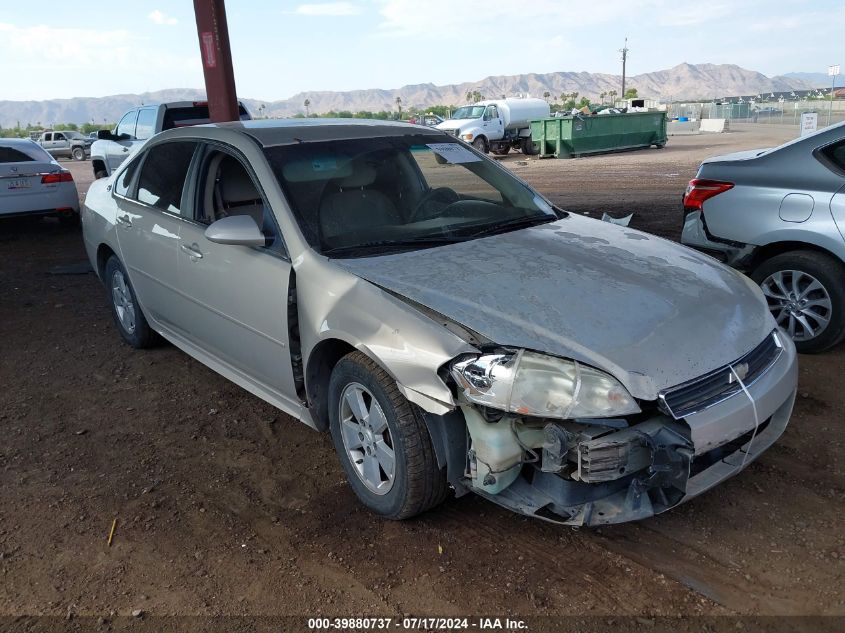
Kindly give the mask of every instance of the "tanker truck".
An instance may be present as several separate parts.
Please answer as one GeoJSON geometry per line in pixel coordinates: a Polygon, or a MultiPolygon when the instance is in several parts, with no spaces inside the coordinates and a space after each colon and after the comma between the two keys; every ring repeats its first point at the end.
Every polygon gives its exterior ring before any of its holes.
{"type": "Polygon", "coordinates": [[[486,153],[490,151],[498,155],[506,155],[511,148],[520,150],[527,155],[536,153],[531,137],[530,120],[548,118],[550,114],[550,106],[545,100],[534,98],[508,98],[500,100],[487,100],[461,107],[454,111],[451,118],[436,126],[439,129],[447,132],[471,144],[479,151],[486,153]]]}

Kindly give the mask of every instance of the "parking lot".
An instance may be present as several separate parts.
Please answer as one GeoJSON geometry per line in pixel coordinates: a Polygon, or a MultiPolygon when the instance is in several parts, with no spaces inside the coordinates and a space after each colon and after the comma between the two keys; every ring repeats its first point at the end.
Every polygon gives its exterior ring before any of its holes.
{"type": "MultiPolygon", "coordinates": [[[[344,479],[330,440],[272,408],[169,345],[140,353],[121,343],[110,318],[104,290],[94,275],[74,268],[85,260],[80,233],[60,228],[58,223],[13,221],[0,225],[0,338],[2,342],[0,434],[0,614],[128,614],[137,609],[152,614],[451,615],[507,612],[513,615],[619,615],[746,614],[845,615],[845,550],[841,376],[845,370],[845,347],[800,359],[799,398],[784,437],[743,473],[687,504],[644,522],[596,529],[563,528],[518,516],[469,495],[415,519],[401,523],[382,521],[359,505],[344,479]],[[117,526],[110,548],[105,540],[116,516],[117,526]]],[[[729,134],[673,137],[666,148],[570,160],[526,160],[518,153],[501,160],[564,209],[595,216],[635,214],[631,226],[677,240],[681,224],[680,196],[701,160],[711,155],[779,144],[795,136],[796,127],[746,124],[729,134]]],[[[67,161],[83,197],[92,177],[90,163],[67,161]]]]}

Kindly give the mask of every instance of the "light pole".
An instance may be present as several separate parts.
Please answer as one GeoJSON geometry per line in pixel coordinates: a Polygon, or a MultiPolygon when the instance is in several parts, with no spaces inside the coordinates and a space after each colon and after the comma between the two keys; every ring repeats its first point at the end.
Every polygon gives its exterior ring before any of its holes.
{"type": "Polygon", "coordinates": [[[626,73],[626,68],[627,54],[629,50],[627,46],[627,37],[625,37],[625,42],[623,47],[620,51],[622,54],[622,99],[626,98],[625,97],[626,73]]]}
{"type": "Polygon", "coordinates": [[[828,69],[828,73],[832,78],[832,83],[830,95],[829,109],[828,116],[828,120],[827,124],[829,127],[831,123],[832,111],[832,107],[834,96],[835,80],[836,76],[840,73],[840,64],[830,65],[828,69]]]}

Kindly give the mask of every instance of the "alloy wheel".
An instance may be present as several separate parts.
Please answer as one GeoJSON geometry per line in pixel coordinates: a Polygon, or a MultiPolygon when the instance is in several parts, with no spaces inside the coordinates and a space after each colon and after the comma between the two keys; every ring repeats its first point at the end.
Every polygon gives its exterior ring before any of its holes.
{"type": "Polygon", "coordinates": [[[134,304],[131,293],[121,270],[115,270],[112,276],[112,296],[114,307],[121,325],[129,335],[134,333],[136,326],[134,304]]]}
{"type": "Polygon", "coordinates": [[[761,288],[767,300],[769,308],[779,325],[785,328],[794,341],[807,341],[815,338],[825,330],[831,321],[832,313],[832,303],[829,293],[822,283],[810,274],[799,270],[782,270],[771,274],[762,281],[761,288]]]}
{"type": "Polygon", "coordinates": [[[395,474],[395,454],[392,440],[385,415],[377,400],[369,390],[360,383],[350,383],[344,389],[341,395],[339,406],[340,429],[344,448],[358,476],[368,489],[378,495],[387,494],[393,486],[395,474]]]}

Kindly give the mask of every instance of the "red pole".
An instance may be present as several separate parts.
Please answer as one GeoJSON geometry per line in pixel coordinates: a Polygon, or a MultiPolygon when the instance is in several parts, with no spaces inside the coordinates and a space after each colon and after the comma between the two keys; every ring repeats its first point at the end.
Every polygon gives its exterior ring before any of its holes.
{"type": "Polygon", "coordinates": [[[229,39],[224,0],[194,0],[194,6],[210,116],[211,122],[238,121],[239,117],[230,44],[229,39]]]}

